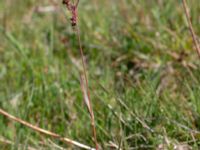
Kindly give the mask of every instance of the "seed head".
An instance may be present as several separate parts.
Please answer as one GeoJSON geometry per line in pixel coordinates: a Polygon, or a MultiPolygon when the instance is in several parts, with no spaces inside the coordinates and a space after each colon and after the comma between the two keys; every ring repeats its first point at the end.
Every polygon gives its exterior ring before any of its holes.
{"type": "Polygon", "coordinates": [[[75,27],[77,23],[77,9],[79,1],[80,0],[78,0],[76,4],[72,4],[70,0],[63,0],[63,4],[66,5],[67,9],[70,11],[72,15],[70,19],[71,23],[72,26],[75,27]]]}

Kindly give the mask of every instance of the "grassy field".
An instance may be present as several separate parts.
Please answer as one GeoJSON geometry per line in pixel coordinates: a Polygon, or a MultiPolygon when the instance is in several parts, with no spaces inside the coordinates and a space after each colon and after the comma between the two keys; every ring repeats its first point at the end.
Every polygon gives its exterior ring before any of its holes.
{"type": "MultiPolygon", "coordinates": [[[[124,150],[174,149],[182,146],[196,150],[200,149],[200,61],[195,50],[184,13],[181,1],[148,0],[100,0],[80,0],[78,25],[80,29],[81,36],[87,67],[91,97],[96,124],[98,142],[102,150],[108,150],[113,143],[124,150]]],[[[12,114],[37,126],[94,147],[91,130],[89,114],[85,106],[80,86],[79,73],[81,66],[81,58],[79,53],[78,40],[70,24],[70,14],[62,5],[62,1],[46,0],[41,1],[31,0],[22,1],[0,0],[0,107],[12,114]]],[[[40,134],[18,123],[13,122],[0,115],[0,149],[27,149],[31,147],[37,149],[59,149],[58,145],[67,149],[79,149],[70,145],[40,134]],[[2,139],[9,140],[12,144],[5,143],[2,139]]],[[[197,35],[200,35],[200,9],[199,0],[190,0],[188,4],[194,29],[197,35]]]]}

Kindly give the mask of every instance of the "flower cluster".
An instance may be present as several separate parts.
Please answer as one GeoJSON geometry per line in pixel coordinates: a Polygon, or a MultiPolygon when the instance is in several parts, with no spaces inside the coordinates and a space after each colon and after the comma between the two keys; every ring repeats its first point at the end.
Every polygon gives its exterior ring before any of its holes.
{"type": "Polygon", "coordinates": [[[74,4],[69,0],[63,0],[63,4],[66,5],[67,9],[71,12],[72,16],[70,19],[71,20],[71,24],[74,28],[76,26],[77,22],[77,9],[79,1],[80,0],[77,0],[77,2],[78,3],[74,4]]]}

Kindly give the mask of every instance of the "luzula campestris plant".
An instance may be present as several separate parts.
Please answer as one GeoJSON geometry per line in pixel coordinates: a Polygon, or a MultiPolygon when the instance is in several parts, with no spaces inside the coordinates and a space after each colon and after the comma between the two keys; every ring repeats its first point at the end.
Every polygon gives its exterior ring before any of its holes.
{"type": "Polygon", "coordinates": [[[74,27],[75,30],[77,34],[78,39],[79,49],[81,57],[83,69],[83,76],[81,72],[80,75],[80,80],[81,88],[83,95],[84,100],[88,110],[90,114],[92,130],[95,144],[96,148],[96,150],[98,150],[98,144],[96,134],[95,122],[94,115],[91,103],[90,94],[88,83],[88,81],[86,71],[86,64],[84,60],[83,50],[82,47],[81,43],[80,34],[79,30],[77,26],[77,22],[78,14],[77,9],[79,2],[79,0],[75,3],[74,3],[70,0],[63,0],[63,3],[66,7],[71,13],[72,17],[70,18],[72,27],[74,27]]]}

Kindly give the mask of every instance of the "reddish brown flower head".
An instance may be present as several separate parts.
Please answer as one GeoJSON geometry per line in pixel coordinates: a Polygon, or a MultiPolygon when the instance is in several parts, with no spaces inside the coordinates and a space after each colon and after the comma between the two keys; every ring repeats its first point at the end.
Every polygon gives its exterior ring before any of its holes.
{"type": "Polygon", "coordinates": [[[80,0],[78,0],[76,4],[72,4],[70,0],[63,0],[63,4],[66,5],[67,9],[71,12],[72,16],[70,19],[71,20],[71,24],[73,27],[76,26],[77,22],[77,8],[79,1],[80,0]]]}

